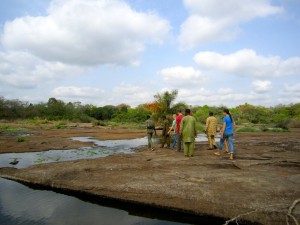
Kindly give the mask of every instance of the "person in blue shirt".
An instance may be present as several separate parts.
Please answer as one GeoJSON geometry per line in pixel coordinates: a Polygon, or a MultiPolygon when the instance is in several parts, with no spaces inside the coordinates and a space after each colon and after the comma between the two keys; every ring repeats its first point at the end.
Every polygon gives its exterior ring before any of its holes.
{"type": "Polygon", "coordinates": [[[222,151],[223,144],[226,139],[228,141],[229,149],[230,158],[228,159],[233,160],[234,149],[233,142],[234,124],[233,118],[232,117],[228,109],[224,109],[223,112],[224,117],[223,119],[223,123],[221,131],[221,135],[219,145],[219,151],[217,151],[213,154],[218,155],[220,155],[220,151],[222,151]]]}

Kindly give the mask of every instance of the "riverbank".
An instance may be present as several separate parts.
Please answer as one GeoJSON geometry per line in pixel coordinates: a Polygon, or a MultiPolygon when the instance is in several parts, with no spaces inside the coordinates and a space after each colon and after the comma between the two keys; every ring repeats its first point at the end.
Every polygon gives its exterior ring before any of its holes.
{"type": "MultiPolygon", "coordinates": [[[[295,129],[290,132],[280,133],[239,133],[235,135],[236,160],[229,161],[227,155],[215,156],[212,151],[206,150],[206,143],[197,143],[194,157],[186,159],[181,153],[157,146],[156,151],[148,151],[146,147],[141,147],[133,154],[118,154],[103,158],[52,163],[36,165],[25,169],[0,168],[0,176],[6,178],[59,189],[70,190],[105,197],[194,213],[221,217],[227,220],[234,218],[265,224],[287,224],[286,219],[293,225],[293,217],[299,221],[300,217],[300,204],[292,205],[300,196],[300,129],[295,129]]],[[[144,131],[119,129],[106,129],[91,127],[73,127],[64,129],[31,129],[31,134],[25,142],[17,143],[14,138],[2,132],[0,136],[1,153],[16,150],[20,152],[53,149],[65,149],[89,145],[67,139],[76,136],[89,136],[101,139],[124,139],[141,137],[145,136],[144,131]]]]}

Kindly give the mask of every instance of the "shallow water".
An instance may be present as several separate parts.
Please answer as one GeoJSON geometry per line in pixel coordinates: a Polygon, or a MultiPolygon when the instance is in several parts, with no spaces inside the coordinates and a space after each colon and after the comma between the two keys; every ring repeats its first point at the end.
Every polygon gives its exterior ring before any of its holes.
{"type": "Polygon", "coordinates": [[[181,223],[162,220],[131,215],[125,210],[107,207],[92,203],[83,201],[75,197],[70,196],[46,190],[39,190],[33,189],[13,181],[7,180],[0,178],[0,225],[72,225],[76,224],[103,225],[117,224],[130,225],[144,224],[147,225],[168,225],[187,224],[185,223],[181,223]]]}
{"type": "MultiPolygon", "coordinates": [[[[114,201],[114,203],[107,203],[107,200],[102,199],[96,201],[94,196],[92,199],[83,199],[47,190],[40,190],[31,188],[16,182],[0,178],[0,224],[7,225],[71,225],[75,224],[104,225],[112,225],[116,224],[131,225],[166,225],[193,224],[222,224],[223,221],[217,218],[209,217],[197,217],[177,212],[171,212],[166,210],[135,206],[128,204],[124,207],[121,203],[114,201]]],[[[84,142],[93,142],[95,147],[89,147],[71,150],[54,150],[42,152],[18,153],[0,154],[0,167],[13,166],[8,163],[16,159],[20,162],[13,167],[20,168],[27,167],[34,164],[50,162],[103,157],[116,153],[122,152],[128,154],[132,153],[134,148],[147,144],[147,138],[143,138],[128,140],[109,140],[103,141],[94,139],[87,137],[76,137],[72,139],[84,142]]],[[[206,141],[205,135],[199,135],[196,141],[206,141]]]]}
{"type": "MultiPolygon", "coordinates": [[[[135,148],[142,146],[147,144],[147,137],[127,140],[99,140],[89,137],[73,137],[72,140],[77,140],[83,142],[93,142],[96,147],[85,147],[77,149],[65,150],[53,150],[38,152],[14,153],[10,153],[0,154],[0,167],[6,167],[25,168],[35,164],[45,163],[66,161],[83,159],[87,159],[105,157],[117,153],[122,153],[129,154],[133,153],[135,148]],[[10,163],[16,160],[19,162],[15,165],[11,165],[10,163]]],[[[196,142],[207,141],[206,137],[202,134],[201,134],[196,137],[196,142]]],[[[155,139],[154,142],[158,143],[159,139],[155,139]]]]}

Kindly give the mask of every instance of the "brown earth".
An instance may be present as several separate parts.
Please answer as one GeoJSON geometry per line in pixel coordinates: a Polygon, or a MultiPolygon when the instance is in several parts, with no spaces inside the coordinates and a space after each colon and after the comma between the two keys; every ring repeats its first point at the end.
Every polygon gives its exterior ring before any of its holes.
{"type": "MultiPolygon", "coordinates": [[[[196,143],[196,150],[193,158],[184,158],[183,153],[157,146],[155,151],[148,151],[146,146],[140,148],[133,154],[118,154],[103,158],[51,163],[35,165],[25,169],[0,168],[0,177],[61,189],[75,191],[132,202],[140,203],[192,213],[198,215],[209,215],[223,218],[227,221],[231,218],[265,224],[299,224],[300,212],[300,129],[294,129],[290,132],[278,133],[265,132],[257,133],[235,133],[235,142],[236,158],[232,161],[228,160],[228,155],[214,156],[212,151],[206,150],[207,143],[196,143]]],[[[76,125],[61,129],[55,129],[51,126],[45,127],[27,126],[21,131],[1,131],[0,136],[0,153],[11,152],[20,152],[43,151],[51,149],[69,149],[93,145],[93,143],[84,143],[73,141],[67,138],[81,136],[88,136],[100,139],[131,139],[145,136],[145,130],[133,130],[76,125]],[[23,133],[30,133],[23,142],[17,142],[15,137],[23,133]]]]}

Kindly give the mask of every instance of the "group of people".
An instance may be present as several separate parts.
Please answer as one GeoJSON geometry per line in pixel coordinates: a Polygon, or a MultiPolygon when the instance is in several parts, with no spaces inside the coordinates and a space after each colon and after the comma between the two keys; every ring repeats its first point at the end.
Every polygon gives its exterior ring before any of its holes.
{"type": "MultiPolygon", "coordinates": [[[[195,146],[195,139],[197,135],[196,123],[196,119],[192,115],[190,109],[185,109],[185,115],[182,114],[181,110],[178,110],[176,114],[173,115],[173,121],[170,127],[169,120],[163,115],[162,139],[161,148],[163,148],[166,144],[168,148],[175,149],[180,152],[183,146],[184,157],[192,157],[194,152],[195,146]],[[171,136],[173,136],[173,141],[171,145],[171,136]]],[[[232,117],[228,109],[224,109],[223,112],[224,117],[222,121],[222,126],[220,130],[220,141],[218,147],[215,141],[216,134],[219,130],[217,124],[217,119],[214,117],[213,112],[210,112],[206,122],[205,132],[207,136],[209,144],[209,150],[215,149],[214,154],[219,156],[223,148],[223,144],[225,147],[225,151],[229,153],[230,155],[229,159],[233,159],[234,152],[233,141],[233,136],[234,122],[232,117]]],[[[150,116],[147,116],[147,121],[146,121],[148,141],[148,148],[154,151],[155,149],[152,140],[153,132],[156,136],[156,131],[154,122],[151,120],[150,116]]]]}

